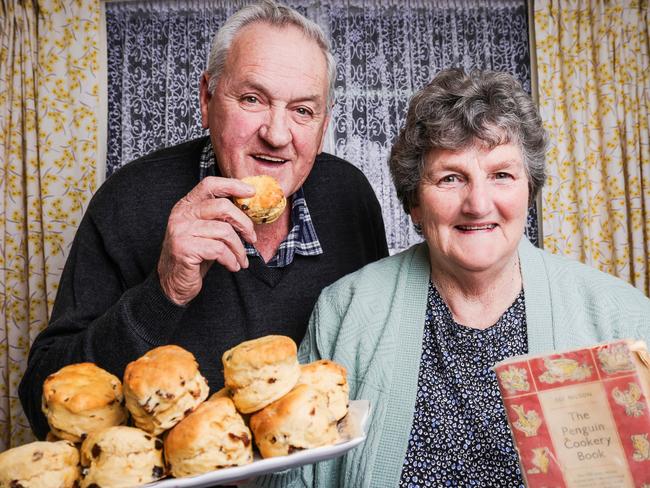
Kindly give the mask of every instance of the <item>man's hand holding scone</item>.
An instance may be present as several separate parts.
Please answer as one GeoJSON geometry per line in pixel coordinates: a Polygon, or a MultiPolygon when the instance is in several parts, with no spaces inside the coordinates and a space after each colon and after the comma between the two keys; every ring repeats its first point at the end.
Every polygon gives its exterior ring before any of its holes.
{"type": "Polygon", "coordinates": [[[257,240],[252,221],[231,201],[233,197],[242,198],[254,196],[254,188],[237,179],[217,177],[206,177],[173,207],[168,221],[157,269],[162,290],[169,299],[180,305],[184,305],[191,301],[200,291],[204,277],[213,262],[217,262],[230,271],[235,272],[249,265],[242,239],[254,244],[257,240]]]}
{"type": "Polygon", "coordinates": [[[235,272],[248,267],[248,260],[241,238],[253,244],[258,239],[252,224],[269,224],[277,220],[285,210],[287,200],[278,182],[269,175],[247,176],[241,180],[217,177],[206,177],[189,193],[175,205],[169,218],[158,267],[158,272],[162,289],[168,298],[180,305],[187,304],[200,292],[205,274],[215,260],[230,271],[235,272]]]}

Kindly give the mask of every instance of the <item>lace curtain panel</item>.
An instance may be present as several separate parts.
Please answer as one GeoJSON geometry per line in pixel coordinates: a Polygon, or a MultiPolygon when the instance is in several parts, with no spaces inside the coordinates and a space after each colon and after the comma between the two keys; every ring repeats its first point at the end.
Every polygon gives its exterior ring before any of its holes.
{"type": "MultiPolygon", "coordinates": [[[[325,150],[346,159],[361,169],[370,181],[381,203],[391,252],[397,252],[420,240],[396,197],[386,162],[392,142],[403,122],[410,96],[429,81],[439,69],[454,66],[485,68],[512,73],[530,93],[530,72],[526,0],[349,1],[293,1],[286,2],[321,25],[330,37],[337,62],[336,104],[325,150]]],[[[107,176],[123,164],[156,149],[202,135],[198,97],[198,82],[205,63],[211,38],[227,17],[249,2],[193,0],[159,1],[107,3],[109,122],[107,176]]],[[[532,208],[526,233],[537,244],[536,210],[532,208]]]]}

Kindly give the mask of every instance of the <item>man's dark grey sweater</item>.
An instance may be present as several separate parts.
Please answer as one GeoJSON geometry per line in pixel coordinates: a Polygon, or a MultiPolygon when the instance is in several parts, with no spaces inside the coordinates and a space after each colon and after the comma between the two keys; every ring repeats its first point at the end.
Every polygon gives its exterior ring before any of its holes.
{"type": "Polygon", "coordinates": [[[36,435],[42,439],[49,429],[40,407],[43,382],[48,375],[69,364],[90,361],[121,378],[126,364],[152,348],[165,344],[177,344],[193,352],[213,392],[223,387],[221,356],[223,352],[242,341],[270,334],[288,335],[298,342],[302,339],[313,306],[322,288],[346,274],[388,254],[380,206],[367,180],[359,170],[339,158],[324,154],[320,155],[303,187],[307,204],[324,253],[318,256],[295,256],[289,267],[268,269],[258,258],[251,258],[248,269],[233,274],[215,263],[206,274],[200,294],[186,307],[177,306],[168,300],[161,290],[156,269],[168,217],[174,204],[198,183],[200,151],[207,140],[203,138],[157,152],[127,165],[108,179],[93,197],[78,230],[62,275],[50,323],[32,345],[27,369],[19,388],[22,405],[36,435]]]}

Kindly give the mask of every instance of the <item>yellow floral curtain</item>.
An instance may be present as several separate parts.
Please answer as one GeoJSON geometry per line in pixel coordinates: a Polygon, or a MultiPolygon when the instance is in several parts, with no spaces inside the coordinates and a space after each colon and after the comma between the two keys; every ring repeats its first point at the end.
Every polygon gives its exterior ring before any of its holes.
{"type": "Polygon", "coordinates": [[[534,6],[534,22],[538,68],[540,110],[551,138],[551,148],[547,158],[549,178],[542,195],[543,239],[545,248],[553,252],[568,255],[628,281],[650,296],[650,44],[648,0],[536,0],[534,6]]]}
{"type": "Polygon", "coordinates": [[[28,0],[2,0],[0,43],[0,189],[3,199],[0,211],[0,296],[2,308],[0,318],[0,451],[32,440],[32,435],[19,403],[17,387],[25,368],[30,344],[47,322],[56,292],[59,277],[71,242],[85,206],[96,186],[96,162],[98,158],[98,122],[99,92],[97,40],[100,20],[100,0],[55,0],[35,2],[28,0]]]}

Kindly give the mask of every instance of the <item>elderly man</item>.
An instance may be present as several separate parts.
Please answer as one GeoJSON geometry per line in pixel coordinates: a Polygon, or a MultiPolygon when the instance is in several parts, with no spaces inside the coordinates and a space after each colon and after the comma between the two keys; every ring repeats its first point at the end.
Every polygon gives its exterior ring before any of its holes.
{"type": "Polygon", "coordinates": [[[331,111],[335,67],[328,43],[320,28],[293,10],[268,1],[242,9],[225,23],[214,39],[200,91],[202,121],[210,136],[156,152],[127,165],[106,181],[93,198],[78,231],[63,273],[49,326],[35,339],[20,390],[21,402],[37,436],[43,438],[49,429],[40,410],[42,383],[47,376],[67,364],[90,361],[121,377],[126,364],[152,348],[164,344],[178,344],[195,354],[213,392],[222,387],[221,354],[241,341],[269,334],[285,334],[300,342],[319,291],[340,277],[388,254],[380,208],[372,189],[360,171],[337,157],[320,153],[331,111]],[[255,225],[230,199],[253,195],[253,188],[238,179],[259,173],[276,177],[289,200],[283,215],[274,223],[255,225]]]}

